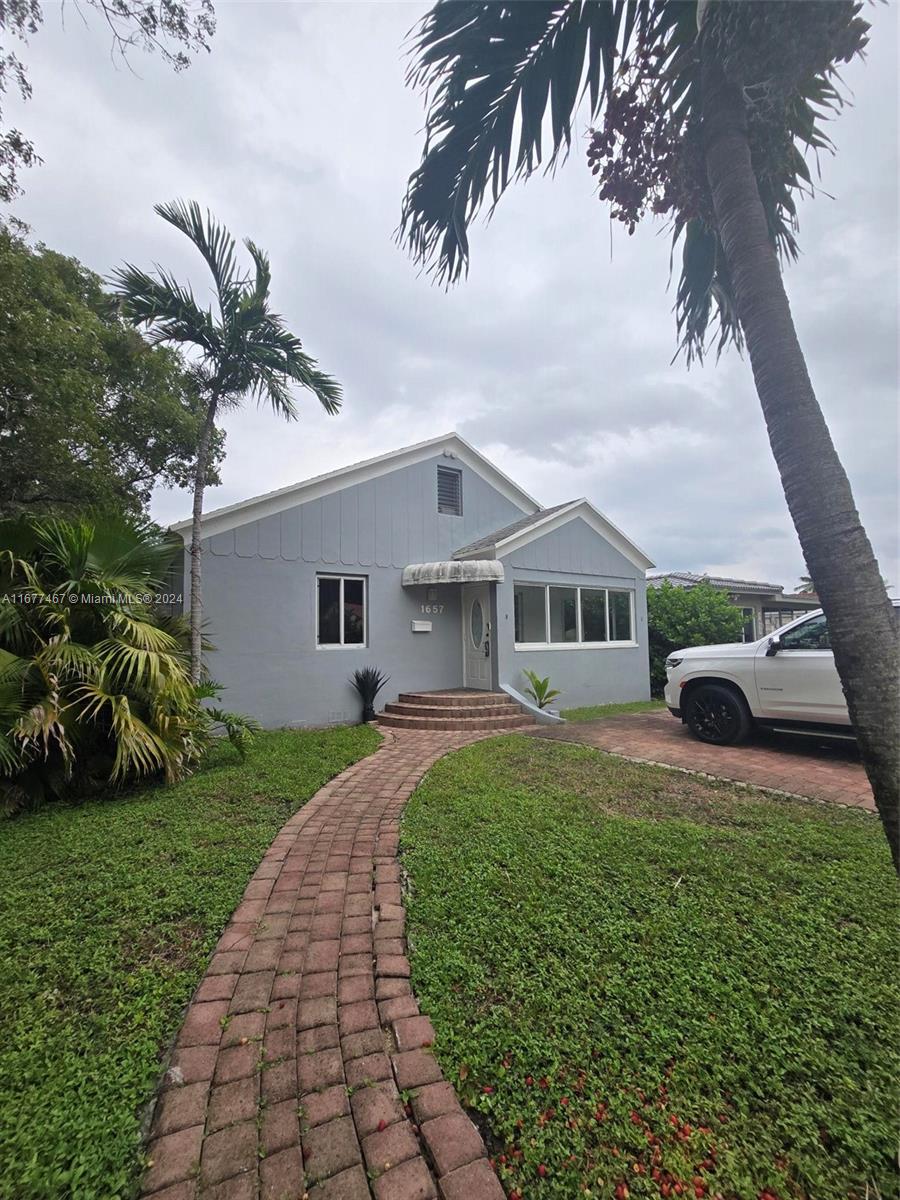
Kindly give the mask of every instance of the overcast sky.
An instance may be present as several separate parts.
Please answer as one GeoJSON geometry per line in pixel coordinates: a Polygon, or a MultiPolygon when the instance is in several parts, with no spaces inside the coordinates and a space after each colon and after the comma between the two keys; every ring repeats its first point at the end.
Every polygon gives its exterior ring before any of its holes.
{"type": "MultiPolygon", "coordinates": [[[[218,28],[211,51],[178,76],[158,61],[135,52],[130,69],[114,62],[101,19],[46,1],[46,23],[25,51],[35,95],[25,107],[9,104],[7,114],[31,136],[45,164],[25,174],[26,196],[13,207],[38,238],[105,275],[125,258],[143,266],[159,260],[205,295],[208,280],[188,242],[153,214],[152,203],[181,196],[206,204],[239,237],[250,236],[271,253],[274,302],[322,366],[342,382],[346,398],[341,415],[331,419],[301,393],[301,421],[291,426],[254,407],[226,418],[227,452],[222,486],[207,493],[207,510],[455,429],[546,505],[585,495],[666,569],[703,570],[794,585],[804,567],[768,444],[748,365],[733,352],[699,370],[671,360],[675,346],[666,234],[650,224],[631,237],[608,220],[585,164],[583,139],[555,179],[536,178],[509,191],[490,226],[473,229],[471,275],[448,294],[430,283],[392,242],[407,177],[420,158],[423,101],[404,86],[403,37],[426,7],[418,4],[217,4],[218,28]]],[[[802,261],[787,272],[787,285],[810,373],[886,577],[898,585],[897,269],[898,265],[897,7],[866,7],[874,27],[868,59],[845,70],[856,104],[832,125],[838,156],[822,161],[822,193],[801,208],[802,261]]],[[[189,515],[187,493],[158,491],[152,512],[163,523],[189,515]]]]}

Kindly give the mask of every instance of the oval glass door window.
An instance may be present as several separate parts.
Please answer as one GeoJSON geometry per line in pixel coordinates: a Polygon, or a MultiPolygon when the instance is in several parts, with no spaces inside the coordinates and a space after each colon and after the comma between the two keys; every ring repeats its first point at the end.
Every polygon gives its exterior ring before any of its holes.
{"type": "Polygon", "coordinates": [[[476,649],[481,647],[484,628],[484,622],[482,606],[480,600],[475,599],[472,605],[470,625],[472,642],[476,649]]]}

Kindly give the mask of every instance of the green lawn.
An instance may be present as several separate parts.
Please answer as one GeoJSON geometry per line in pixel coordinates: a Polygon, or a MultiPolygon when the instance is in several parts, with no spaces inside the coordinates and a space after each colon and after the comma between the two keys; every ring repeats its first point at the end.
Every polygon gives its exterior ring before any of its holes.
{"type": "Polygon", "coordinates": [[[170,789],[149,788],[122,798],[72,808],[58,807],[0,824],[0,1079],[0,1196],[14,1200],[108,1200],[132,1195],[140,1172],[140,1111],[152,1093],[160,1067],[160,1053],[177,1031],[181,1011],[203,973],[205,962],[267,846],[284,821],[327,780],[377,747],[379,735],[367,726],[319,731],[265,733],[257,738],[244,765],[228,746],[217,747],[203,772],[170,789]]]}
{"type": "Polygon", "coordinates": [[[878,820],[857,811],[785,801],[606,756],[587,748],[510,736],[469,747],[436,763],[412,798],[402,825],[403,860],[410,875],[409,926],[415,992],[436,1026],[438,1056],[469,1108],[480,1114],[508,1194],[531,1198],[724,1197],[728,1200],[859,1200],[897,1195],[896,1118],[900,1072],[900,983],[896,972],[897,889],[878,820]]]}
{"type": "Polygon", "coordinates": [[[627,713],[633,713],[649,711],[658,711],[664,708],[664,703],[660,700],[651,700],[599,705],[595,705],[561,710],[561,714],[567,721],[580,722],[627,713]]]}

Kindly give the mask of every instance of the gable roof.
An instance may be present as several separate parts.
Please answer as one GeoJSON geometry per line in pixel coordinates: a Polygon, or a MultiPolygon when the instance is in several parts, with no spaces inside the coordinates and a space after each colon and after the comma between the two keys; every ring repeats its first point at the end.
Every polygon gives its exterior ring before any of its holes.
{"type": "Polygon", "coordinates": [[[647,577],[650,586],[659,587],[665,580],[676,586],[690,588],[702,583],[706,583],[715,588],[720,588],[738,592],[783,593],[783,586],[765,582],[719,577],[683,571],[674,571],[647,577]]]}
{"type": "MultiPolygon", "coordinates": [[[[332,471],[204,514],[202,530],[203,537],[209,537],[357,484],[388,474],[393,471],[429,459],[441,452],[451,461],[458,460],[474,471],[523,512],[529,514],[541,510],[538,502],[457,433],[452,432],[332,471]]],[[[172,529],[181,534],[186,542],[190,540],[191,520],[187,518],[172,525],[172,529]]]]}
{"type": "Polygon", "coordinates": [[[497,543],[512,535],[529,528],[534,524],[570,506],[574,502],[570,501],[562,504],[538,510],[537,512],[523,517],[470,543],[454,552],[454,557],[459,558],[474,556],[476,552],[485,549],[494,549],[497,543]]]}
{"type": "Polygon", "coordinates": [[[635,566],[643,571],[654,565],[651,559],[617,527],[584,497],[530,514],[459,549],[454,554],[454,558],[487,557],[492,553],[495,557],[502,557],[576,519],[582,519],[635,566]]]}

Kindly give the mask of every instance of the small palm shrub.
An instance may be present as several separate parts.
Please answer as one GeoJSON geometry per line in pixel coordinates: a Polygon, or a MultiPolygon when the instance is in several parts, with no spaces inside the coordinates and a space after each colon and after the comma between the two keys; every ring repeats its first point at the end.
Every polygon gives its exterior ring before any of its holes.
{"type": "Polygon", "coordinates": [[[8,811],[35,805],[48,798],[73,798],[154,775],[172,783],[194,766],[220,727],[242,751],[253,725],[236,715],[203,708],[201,701],[218,691],[211,685],[193,686],[190,682],[187,625],[182,617],[166,615],[154,604],[173,559],[183,551],[181,540],[113,517],[90,517],[74,520],[34,518],[0,522],[0,803],[8,811]]]}
{"type": "Polygon", "coordinates": [[[358,693],[363,703],[362,723],[370,722],[375,716],[374,703],[379,692],[389,680],[390,676],[383,674],[378,668],[368,667],[355,671],[350,681],[358,693]]]}
{"type": "Polygon", "coordinates": [[[538,708],[543,709],[549,705],[551,701],[562,693],[557,689],[551,689],[549,676],[542,679],[532,670],[524,669],[523,673],[528,680],[530,685],[526,690],[526,694],[533,699],[538,708]]]}

